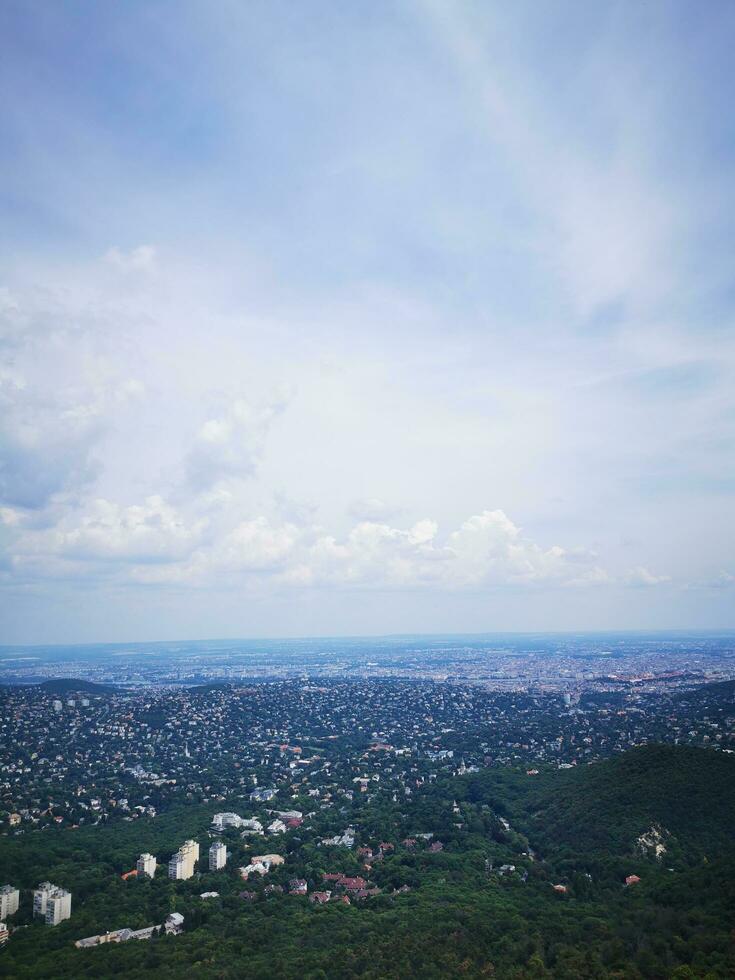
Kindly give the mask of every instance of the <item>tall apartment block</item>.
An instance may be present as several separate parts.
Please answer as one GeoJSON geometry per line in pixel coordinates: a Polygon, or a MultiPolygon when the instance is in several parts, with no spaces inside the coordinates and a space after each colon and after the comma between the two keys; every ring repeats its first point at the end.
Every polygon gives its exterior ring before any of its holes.
{"type": "Polygon", "coordinates": [[[228,856],[226,846],[223,842],[214,842],[209,849],[209,870],[214,871],[219,870],[225,867],[228,856]]]}
{"type": "Polygon", "coordinates": [[[19,890],[10,885],[5,885],[0,888],[0,920],[4,920],[9,916],[13,914],[18,910],[19,904],[19,890]]]}
{"type": "Polygon", "coordinates": [[[44,882],[34,891],[33,908],[33,916],[42,916],[45,920],[45,924],[54,926],[71,916],[71,893],[49,882],[44,882]]]}
{"type": "Polygon", "coordinates": [[[169,878],[177,880],[185,880],[191,877],[194,872],[194,867],[199,858],[199,844],[191,840],[187,840],[181,847],[172,857],[169,862],[168,869],[169,878]]]}
{"type": "Polygon", "coordinates": [[[139,857],[136,864],[136,869],[139,876],[145,875],[151,878],[155,876],[157,865],[157,861],[156,857],[148,853],[142,853],[139,857]]]}

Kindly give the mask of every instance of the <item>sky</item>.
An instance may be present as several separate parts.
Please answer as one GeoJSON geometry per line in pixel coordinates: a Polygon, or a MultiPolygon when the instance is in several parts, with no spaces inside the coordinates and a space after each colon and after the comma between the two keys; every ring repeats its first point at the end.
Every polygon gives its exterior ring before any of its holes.
{"type": "Polygon", "coordinates": [[[4,0],[0,16],[0,644],[438,632],[735,627],[735,122],[734,5],[727,0],[650,2],[374,0],[370,3],[153,0],[125,2],[4,0]]]}

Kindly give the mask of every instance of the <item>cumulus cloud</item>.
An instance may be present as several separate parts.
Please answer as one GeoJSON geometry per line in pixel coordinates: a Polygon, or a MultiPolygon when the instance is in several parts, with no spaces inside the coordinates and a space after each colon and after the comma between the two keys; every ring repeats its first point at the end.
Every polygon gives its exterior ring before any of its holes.
{"type": "MultiPolygon", "coordinates": [[[[149,497],[143,505],[123,508],[99,499],[77,524],[30,532],[15,545],[19,560],[39,564],[45,556],[55,570],[60,562],[118,562],[122,578],[141,583],[237,587],[242,584],[267,581],[279,587],[374,589],[478,590],[507,586],[581,587],[608,584],[615,580],[589,553],[559,546],[543,547],[532,540],[500,509],[476,514],[446,536],[441,536],[436,522],[425,518],[404,529],[368,520],[357,523],[341,538],[316,525],[271,520],[264,516],[222,523],[222,515],[190,519],[159,497],[149,497]]],[[[653,584],[664,581],[643,569],[636,569],[636,583],[653,584]]]]}
{"type": "Polygon", "coordinates": [[[190,522],[159,496],[149,496],[142,504],[124,507],[103,498],[95,499],[76,522],[67,516],[54,528],[29,533],[18,549],[21,554],[41,556],[45,554],[72,561],[141,563],[156,562],[174,562],[188,557],[201,540],[209,522],[204,518],[190,522]]]}
{"type": "Polygon", "coordinates": [[[228,478],[246,478],[254,476],[259,462],[263,454],[266,437],[274,420],[285,409],[286,395],[261,405],[254,405],[242,397],[234,400],[221,415],[209,419],[202,424],[185,459],[186,477],[191,487],[197,492],[203,491],[228,478]]]}
{"type": "Polygon", "coordinates": [[[44,391],[26,385],[24,381],[0,378],[0,501],[7,505],[36,509],[44,507],[54,494],[75,490],[91,482],[99,471],[99,465],[93,457],[93,450],[103,431],[104,421],[95,403],[79,400],[76,392],[66,390],[44,391]]]}
{"type": "Polygon", "coordinates": [[[285,63],[268,48],[280,38],[277,5],[247,5],[176,22],[176,69],[160,76],[160,50],[172,25],[141,21],[133,58],[116,4],[89,5],[89,17],[62,32],[73,47],[93,21],[120,91],[153,87],[163,93],[142,127],[138,112],[108,124],[109,87],[97,84],[94,65],[58,57],[58,31],[33,4],[17,22],[5,75],[14,95],[2,134],[17,165],[5,174],[7,233],[18,242],[0,280],[0,617],[5,638],[57,640],[98,637],[82,601],[73,613],[43,577],[126,586],[99,598],[105,617],[126,595],[139,637],[182,630],[274,633],[292,616],[291,632],[313,629],[340,631],[443,625],[450,629],[561,626],[732,624],[730,582],[718,570],[732,568],[735,345],[730,327],[732,152],[721,152],[722,79],[732,75],[724,10],[711,11],[693,44],[688,22],[661,5],[634,4],[579,17],[578,5],[454,4],[427,0],[404,15],[371,18],[368,47],[359,3],[331,31],[306,20],[285,63]],[[149,583],[221,589],[257,583],[265,600],[214,614],[215,604],[202,594],[197,621],[187,593],[164,603],[149,583]],[[217,107],[201,140],[181,140],[179,116],[198,117],[204,104],[217,107]],[[412,590],[423,595],[377,604],[368,622],[360,589],[412,590]],[[252,91],[273,131],[288,133],[293,154],[253,130],[252,91]],[[50,166],[42,124],[50,113],[67,124],[50,166]],[[671,603],[671,588],[699,582],[688,607],[671,603]],[[28,65],[49,63],[55,70],[28,83],[28,65]],[[278,603],[298,590],[322,590],[310,601],[278,603]],[[284,412],[279,384],[294,392],[284,412]]]}
{"type": "Polygon", "coordinates": [[[42,511],[57,494],[76,499],[92,484],[102,470],[97,448],[110,427],[113,412],[144,396],[143,382],[127,373],[105,334],[103,309],[92,312],[82,297],[74,298],[62,289],[38,289],[11,296],[7,289],[0,296],[0,504],[42,511]]]}

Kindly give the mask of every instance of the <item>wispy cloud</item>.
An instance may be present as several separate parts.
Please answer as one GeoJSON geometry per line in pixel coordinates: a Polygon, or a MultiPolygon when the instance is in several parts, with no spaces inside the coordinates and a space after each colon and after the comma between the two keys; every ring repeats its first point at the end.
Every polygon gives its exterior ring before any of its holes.
{"type": "Polygon", "coordinates": [[[0,617],[9,638],[73,638],[91,628],[82,595],[94,589],[100,614],[117,608],[122,629],[172,636],[183,617],[217,632],[277,631],[288,617],[291,631],[400,628],[433,624],[452,629],[594,625],[666,625],[672,615],[695,625],[732,625],[730,585],[735,467],[735,345],[729,217],[735,198],[732,143],[724,129],[734,17],[727,4],[714,5],[692,30],[690,5],[479,4],[426,1],[380,8],[235,4],[93,5],[82,20],[60,6],[3,5],[3,106],[0,321],[0,617]],[[221,625],[209,618],[218,590],[235,595],[221,625]]]}

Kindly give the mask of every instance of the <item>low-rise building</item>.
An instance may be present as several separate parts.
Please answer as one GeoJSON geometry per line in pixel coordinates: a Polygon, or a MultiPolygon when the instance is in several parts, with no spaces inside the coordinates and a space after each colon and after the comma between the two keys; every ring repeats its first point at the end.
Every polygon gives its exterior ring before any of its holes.
{"type": "Polygon", "coordinates": [[[254,802],[266,802],[272,799],[276,795],[276,791],[274,789],[266,788],[255,788],[250,794],[250,800],[254,802]]]}
{"type": "Polygon", "coordinates": [[[246,822],[239,815],[233,812],[223,812],[214,814],[212,821],[212,826],[214,830],[221,831],[230,827],[239,828],[246,822]]]}
{"type": "Polygon", "coordinates": [[[182,932],[184,917],[179,913],[171,913],[161,925],[150,926],[135,930],[124,928],[77,940],[74,945],[78,948],[90,948],[104,944],[125,942],[132,939],[141,940],[149,940],[163,930],[166,934],[178,934],[182,932]]]}
{"type": "Polygon", "coordinates": [[[164,923],[164,931],[168,934],[178,934],[182,932],[184,919],[183,914],[176,912],[174,912],[168,915],[164,923]]]}

